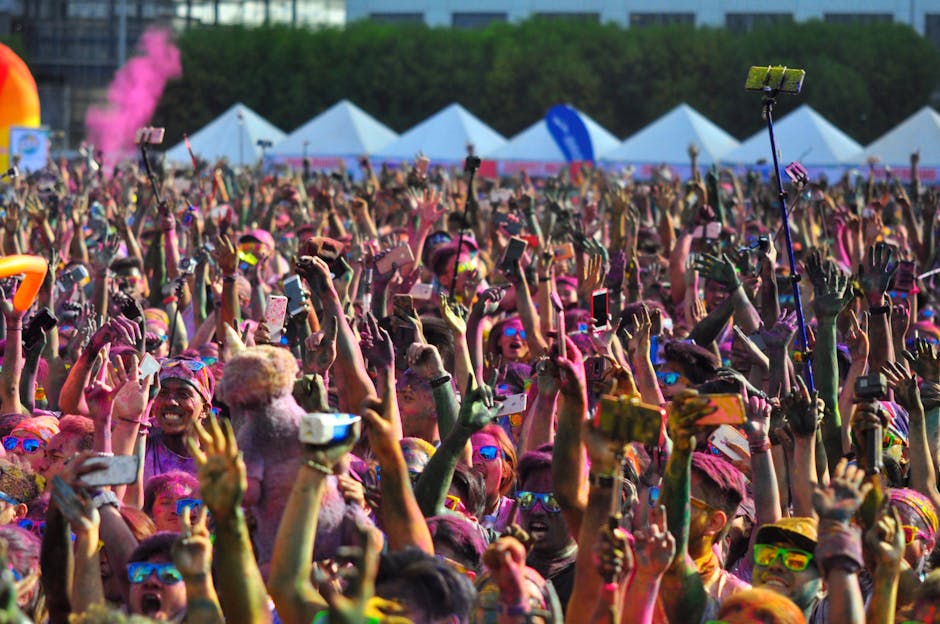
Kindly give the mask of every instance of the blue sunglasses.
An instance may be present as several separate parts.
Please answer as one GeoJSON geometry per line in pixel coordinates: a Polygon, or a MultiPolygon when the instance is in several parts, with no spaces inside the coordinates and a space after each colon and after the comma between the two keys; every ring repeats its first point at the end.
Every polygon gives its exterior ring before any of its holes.
{"type": "Polygon", "coordinates": [[[188,498],[178,499],[176,506],[176,515],[182,516],[186,509],[191,509],[191,514],[199,511],[203,504],[200,499],[188,498]]]}
{"type": "Polygon", "coordinates": [[[522,339],[526,339],[526,333],[524,329],[518,329],[514,327],[508,327],[503,330],[503,335],[507,337],[513,337],[517,335],[522,339]]]}
{"type": "Polygon", "coordinates": [[[128,565],[127,572],[129,581],[134,584],[140,584],[147,580],[151,575],[156,574],[159,581],[166,585],[173,585],[183,580],[181,574],[175,566],[171,563],[163,563],[159,564],[146,562],[136,562],[128,565]]]}
{"type": "Polygon", "coordinates": [[[671,372],[657,372],[656,374],[657,380],[665,385],[670,386],[676,384],[678,381],[680,376],[679,373],[671,372]]]}
{"type": "Polygon", "coordinates": [[[492,445],[485,445],[476,450],[475,452],[478,453],[481,458],[486,461],[493,461],[499,457],[501,457],[501,453],[500,449],[496,446],[492,445]]]}

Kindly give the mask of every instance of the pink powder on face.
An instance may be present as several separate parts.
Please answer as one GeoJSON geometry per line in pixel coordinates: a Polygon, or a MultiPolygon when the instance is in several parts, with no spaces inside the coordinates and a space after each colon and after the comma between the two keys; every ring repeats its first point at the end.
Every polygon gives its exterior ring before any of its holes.
{"type": "Polygon", "coordinates": [[[152,27],[142,34],[138,43],[138,56],[131,59],[117,71],[109,87],[107,105],[101,107],[91,106],[86,113],[86,130],[88,141],[103,152],[106,166],[115,162],[133,150],[136,131],[150,122],[167,82],[182,75],[182,70],[179,50],[171,41],[170,31],[152,27]]]}

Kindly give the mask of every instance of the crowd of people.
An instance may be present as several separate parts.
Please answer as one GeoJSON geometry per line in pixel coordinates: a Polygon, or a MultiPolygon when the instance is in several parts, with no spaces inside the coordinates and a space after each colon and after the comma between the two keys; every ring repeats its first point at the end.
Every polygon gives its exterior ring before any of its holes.
{"type": "Polygon", "coordinates": [[[699,166],[691,149],[693,176],[684,181],[662,168],[648,181],[583,165],[546,179],[479,179],[472,154],[463,169],[436,165],[422,156],[397,168],[334,172],[234,170],[222,162],[181,171],[128,161],[107,171],[91,158],[57,162],[5,185],[0,250],[5,258],[24,254],[43,258],[49,269],[31,306],[13,298],[26,284],[21,275],[2,278],[0,406],[0,622],[460,623],[940,623],[940,574],[937,550],[940,452],[940,304],[935,279],[938,194],[914,176],[905,180],[864,176],[794,181],[788,187],[794,273],[774,179],[699,166]]]}

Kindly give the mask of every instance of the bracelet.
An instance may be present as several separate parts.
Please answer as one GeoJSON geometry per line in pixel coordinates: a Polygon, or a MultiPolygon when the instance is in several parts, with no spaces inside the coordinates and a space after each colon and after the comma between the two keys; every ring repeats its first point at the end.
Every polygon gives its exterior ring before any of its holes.
{"type": "Polygon", "coordinates": [[[445,374],[430,380],[429,384],[432,389],[435,389],[444,385],[451,381],[451,376],[445,373],[445,374]]]}
{"type": "Polygon", "coordinates": [[[769,451],[771,448],[771,442],[769,438],[764,438],[761,442],[749,444],[749,450],[751,455],[755,455],[769,451]]]}
{"type": "Polygon", "coordinates": [[[873,315],[878,314],[885,314],[889,313],[891,309],[891,305],[883,305],[879,306],[869,306],[869,313],[873,315]]]}
{"type": "Polygon", "coordinates": [[[104,505],[111,505],[117,508],[120,508],[120,503],[115,493],[109,490],[105,490],[96,493],[92,496],[91,501],[95,508],[100,510],[104,505]]]}
{"type": "Polygon", "coordinates": [[[592,488],[610,489],[613,488],[615,477],[614,475],[605,474],[601,474],[593,472],[589,472],[589,483],[592,488]]]}
{"type": "Polygon", "coordinates": [[[310,468],[327,476],[333,475],[333,470],[330,468],[313,460],[306,460],[305,465],[310,468]]]}
{"type": "Polygon", "coordinates": [[[225,283],[234,283],[236,280],[237,275],[224,275],[222,279],[224,284],[225,283]]]}
{"type": "Polygon", "coordinates": [[[515,616],[526,615],[530,613],[530,606],[525,603],[518,603],[510,605],[500,605],[500,612],[505,615],[515,616]]]}

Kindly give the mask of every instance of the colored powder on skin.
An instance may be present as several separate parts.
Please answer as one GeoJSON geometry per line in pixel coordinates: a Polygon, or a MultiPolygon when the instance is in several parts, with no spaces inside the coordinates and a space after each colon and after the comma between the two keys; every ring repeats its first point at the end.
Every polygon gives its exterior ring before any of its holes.
{"type": "Polygon", "coordinates": [[[167,82],[182,75],[182,69],[179,50],[171,41],[170,31],[153,27],[142,34],[138,43],[138,55],[128,61],[116,73],[108,89],[107,105],[103,106],[90,106],[86,114],[86,132],[88,141],[103,152],[106,166],[113,163],[133,150],[137,130],[150,122],[167,82]]]}

